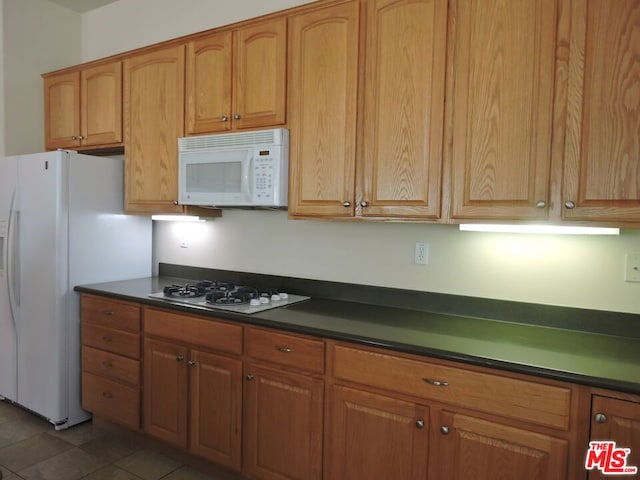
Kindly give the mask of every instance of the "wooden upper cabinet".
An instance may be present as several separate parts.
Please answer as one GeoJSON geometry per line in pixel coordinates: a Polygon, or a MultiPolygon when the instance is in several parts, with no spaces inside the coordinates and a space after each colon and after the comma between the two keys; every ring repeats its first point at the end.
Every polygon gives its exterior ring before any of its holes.
{"type": "Polygon", "coordinates": [[[285,124],[287,22],[285,16],[249,25],[238,30],[219,32],[187,44],[186,97],[186,134],[197,134],[285,124]]]}
{"type": "Polygon", "coordinates": [[[556,0],[536,0],[515,3],[498,0],[453,0],[452,15],[455,20],[453,44],[449,50],[453,56],[452,72],[453,76],[452,167],[451,177],[452,193],[451,217],[455,219],[544,219],[548,216],[550,163],[552,132],[555,47],[557,7],[556,0]]]}
{"type": "Polygon", "coordinates": [[[640,44],[636,35],[640,27],[640,3],[636,0],[619,0],[614,2],[603,0],[575,0],[572,4],[571,33],[569,59],[569,83],[564,168],[563,219],[628,222],[640,222],[640,75],[640,44]]]}
{"type": "Polygon", "coordinates": [[[289,214],[293,216],[325,216],[329,217],[352,216],[354,212],[355,183],[356,125],[358,67],[359,6],[355,1],[291,16],[289,26],[289,109],[288,113],[290,130],[289,199],[289,214]]]}
{"type": "Polygon", "coordinates": [[[50,150],[60,148],[72,148],[80,146],[80,72],[72,72],[64,74],[46,77],[44,79],[45,123],[45,148],[50,150]]]}
{"type": "Polygon", "coordinates": [[[130,213],[182,212],[182,206],[177,205],[178,193],[178,162],[177,139],[184,135],[184,44],[152,51],[126,59],[124,63],[124,117],[126,158],[125,165],[125,210],[130,213]]]}
{"type": "Polygon", "coordinates": [[[80,71],[44,77],[45,103],[45,148],[49,150],[60,148],[73,149],[122,145],[122,63],[118,61],[85,69],[80,71]]]}
{"type": "Polygon", "coordinates": [[[364,89],[363,153],[360,164],[356,211],[361,210],[363,216],[438,218],[440,211],[444,110],[446,36],[447,26],[447,0],[370,0],[365,2],[366,7],[367,37],[365,46],[364,89]]]}

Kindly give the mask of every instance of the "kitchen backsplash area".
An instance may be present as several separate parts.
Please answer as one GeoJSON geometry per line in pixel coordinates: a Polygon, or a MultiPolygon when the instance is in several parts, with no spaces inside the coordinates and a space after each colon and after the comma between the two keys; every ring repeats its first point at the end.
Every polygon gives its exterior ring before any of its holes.
{"type": "Polygon", "coordinates": [[[622,230],[619,236],[606,237],[565,235],[560,236],[461,232],[453,225],[390,223],[385,224],[289,220],[285,211],[224,210],[222,218],[202,223],[154,222],[154,265],[158,262],[352,283],[563,306],[634,313],[640,313],[640,283],[624,282],[624,254],[640,252],[640,230],[622,230]],[[415,243],[428,243],[428,265],[414,265],[415,243]]]}

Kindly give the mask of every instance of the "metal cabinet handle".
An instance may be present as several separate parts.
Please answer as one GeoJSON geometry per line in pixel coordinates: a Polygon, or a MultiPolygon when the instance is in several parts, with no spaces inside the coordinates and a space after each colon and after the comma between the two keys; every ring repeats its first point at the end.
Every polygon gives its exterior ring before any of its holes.
{"type": "Polygon", "coordinates": [[[113,398],[113,394],[110,392],[106,391],[101,393],[104,398],[111,399],[113,398]]]}
{"type": "Polygon", "coordinates": [[[344,207],[349,207],[351,206],[351,202],[347,201],[344,201],[343,204],[344,207]]]}
{"type": "Polygon", "coordinates": [[[184,360],[184,356],[180,354],[176,356],[176,360],[179,362],[182,362],[184,360]]]}
{"type": "Polygon", "coordinates": [[[281,351],[279,352],[289,353],[293,351],[293,349],[289,347],[283,346],[275,346],[276,350],[281,351]]]}
{"type": "Polygon", "coordinates": [[[106,316],[113,316],[114,314],[114,312],[110,310],[106,310],[102,311],[102,314],[106,316]]]}
{"type": "Polygon", "coordinates": [[[228,117],[226,115],[222,115],[224,116],[221,116],[220,120],[223,122],[227,122],[228,121],[228,117]]]}
{"type": "Polygon", "coordinates": [[[111,361],[103,361],[102,364],[105,368],[111,368],[113,365],[111,361]]]}
{"type": "Polygon", "coordinates": [[[427,383],[434,386],[440,386],[445,387],[449,385],[449,383],[445,381],[434,380],[432,379],[426,378],[421,379],[426,383],[427,383]]]}
{"type": "Polygon", "coordinates": [[[188,365],[192,367],[196,365],[196,362],[192,360],[190,360],[186,363],[188,363],[188,365]]]}
{"type": "Polygon", "coordinates": [[[368,206],[368,202],[366,201],[361,201],[360,204],[360,206],[364,208],[368,206]]]}
{"type": "Polygon", "coordinates": [[[574,209],[576,206],[575,202],[573,201],[566,201],[564,205],[566,209],[574,209]]]}
{"type": "Polygon", "coordinates": [[[236,121],[237,120],[241,119],[241,115],[237,113],[233,115],[233,117],[236,121]]]}
{"type": "Polygon", "coordinates": [[[416,421],[416,427],[419,429],[423,429],[425,425],[425,422],[421,419],[420,419],[416,421]]]}
{"type": "Polygon", "coordinates": [[[544,200],[540,200],[536,202],[536,207],[539,208],[545,208],[546,206],[546,202],[544,200]]]}
{"type": "Polygon", "coordinates": [[[441,426],[440,429],[440,433],[443,435],[448,435],[449,433],[449,427],[445,426],[441,426]]]}
{"type": "Polygon", "coordinates": [[[112,338],[107,336],[103,336],[102,339],[104,341],[108,343],[112,342],[112,338]]]}
{"type": "Polygon", "coordinates": [[[594,418],[595,422],[600,424],[605,423],[606,423],[607,419],[606,415],[601,413],[597,413],[594,418]]]}
{"type": "Polygon", "coordinates": [[[245,378],[247,381],[251,381],[254,380],[255,377],[252,375],[246,375],[245,378]]]}

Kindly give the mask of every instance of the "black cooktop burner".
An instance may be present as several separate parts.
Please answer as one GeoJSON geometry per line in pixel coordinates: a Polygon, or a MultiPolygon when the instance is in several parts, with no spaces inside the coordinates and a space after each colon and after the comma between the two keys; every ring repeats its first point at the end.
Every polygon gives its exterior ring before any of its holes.
{"type": "Polygon", "coordinates": [[[206,295],[206,290],[203,286],[199,284],[192,285],[188,284],[184,285],[172,285],[164,287],[163,291],[164,295],[168,297],[189,298],[200,297],[206,295]]]}

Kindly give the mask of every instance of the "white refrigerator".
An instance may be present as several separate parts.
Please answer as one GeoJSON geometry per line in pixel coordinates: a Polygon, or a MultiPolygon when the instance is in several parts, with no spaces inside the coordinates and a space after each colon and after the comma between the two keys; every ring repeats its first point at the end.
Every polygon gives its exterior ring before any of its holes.
{"type": "Polygon", "coordinates": [[[123,214],[123,160],[119,158],[98,157],[60,151],[0,158],[0,399],[12,401],[47,419],[58,429],[63,429],[89,419],[91,414],[81,409],[80,320],[79,294],[72,289],[77,285],[151,276],[152,225],[150,218],[123,214]]]}

